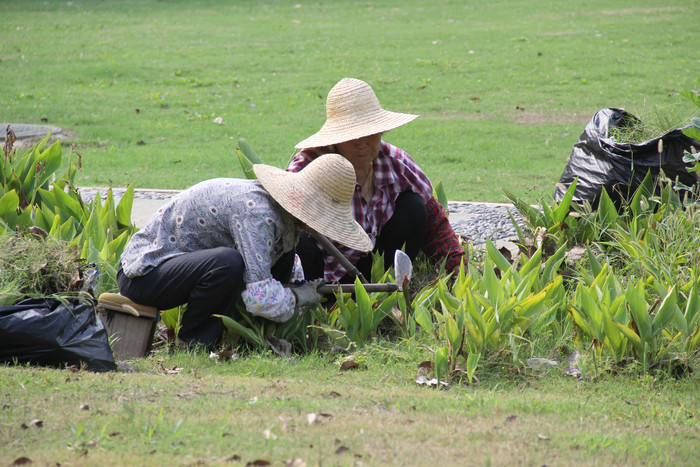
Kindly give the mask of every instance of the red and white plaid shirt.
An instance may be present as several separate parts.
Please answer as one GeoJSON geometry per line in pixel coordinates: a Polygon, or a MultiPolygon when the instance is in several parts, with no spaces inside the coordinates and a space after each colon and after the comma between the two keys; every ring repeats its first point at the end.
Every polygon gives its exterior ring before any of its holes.
{"type": "MultiPolygon", "coordinates": [[[[394,213],[396,199],[400,193],[407,191],[415,192],[425,200],[429,218],[430,232],[422,249],[429,256],[440,260],[447,258],[447,271],[459,266],[465,252],[450,225],[444,210],[434,197],[430,180],[407,153],[399,148],[382,141],[378,157],[373,161],[374,191],[369,204],[362,195],[360,185],[356,184],[352,205],[354,217],[368,234],[374,243],[382,228],[394,213]]],[[[326,147],[305,149],[296,154],[287,170],[297,173],[312,160],[326,153],[336,152],[334,145],[326,147]]],[[[336,282],[348,272],[332,255],[325,255],[325,281],[336,282]]],[[[335,243],[337,247],[354,265],[364,253],[335,243]]]]}

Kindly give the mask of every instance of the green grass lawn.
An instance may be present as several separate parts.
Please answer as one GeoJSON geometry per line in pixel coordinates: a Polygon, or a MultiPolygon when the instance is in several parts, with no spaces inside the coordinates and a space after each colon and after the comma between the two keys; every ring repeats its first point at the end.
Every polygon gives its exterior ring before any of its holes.
{"type": "Polygon", "coordinates": [[[82,185],[121,187],[133,182],[137,188],[182,188],[210,177],[243,175],[234,157],[238,134],[245,136],[266,162],[283,167],[294,152],[293,145],[319,129],[325,118],[325,96],[335,82],[348,75],[372,84],[385,109],[422,114],[417,121],[386,134],[386,139],[410,152],[434,182],[444,181],[449,199],[477,201],[504,201],[503,187],[532,202],[551,196],[573,146],[592,114],[604,107],[622,107],[648,121],[660,115],[663,126],[684,124],[693,110],[676,93],[697,87],[699,56],[696,51],[698,2],[640,0],[543,3],[531,0],[482,2],[365,1],[286,2],[280,1],[53,1],[0,2],[0,120],[21,123],[46,123],[64,128],[83,157],[82,185]],[[212,123],[219,116],[225,125],[212,123]]]}
{"type": "Polygon", "coordinates": [[[232,362],[213,362],[205,354],[161,353],[134,363],[136,373],[94,373],[63,370],[0,367],[0,459],[5,466],[24,456],[40,465],[245,465],[258,459],[282,466],[286,460],[301,459],[308,465],[675,465],[693,465],[700,454],[698,411],[700,380],[697,375],[679,380],[606,374],[585,383],[554,370],[547,376],[525,368],[498,368],[482,374],[482,381],[472,387],[458,384],[443,392],[414,383],[419,362],[430,357],[430,351],[413,344],[375,345],[355,354],[359,369],[342,372],[335,360],[340,356],[311,354],[292,361],[258,353],[232,362]]]}

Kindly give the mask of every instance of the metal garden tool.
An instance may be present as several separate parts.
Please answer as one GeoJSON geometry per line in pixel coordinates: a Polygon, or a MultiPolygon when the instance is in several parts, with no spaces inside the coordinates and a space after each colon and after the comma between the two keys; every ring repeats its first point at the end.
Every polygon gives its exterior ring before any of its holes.
{"type": "MultiPolygon", "coordinates": [[[[412,275],[412,263],[409,257],[402,250],[396,250],[394,257],[395,283],[364,283],[362,284],[367,292],[384,292],[403,291],[406,295],[407,289],[403,288],[410,282],[412,275]]],[[[344,293],[353,293],[355,289],[355,284],[326,284],[316,289],[321,293],[327,293],[341,291],[344,293]]]]}
{"type": "MultiPolygon", "coordinates": [[[[332,244],[330,240],[323,235],[308,228],[308,231],[323,247],[326,251],[334,256],[347,271],[353,273],[359,278],[367,292],[390,292],[400,290],[410,281],[412,274],[412,263],[409,257],[401,250],[396,250],[394,257],[394,263],[396,283],[369,283],[359,270],[332,244]]],[[[355,288],[354,284],[326,284],[317,289],[319,293],[329,293],[341,291],[344,293],[350,293],[354,292],[355,288]]]]}
{"type": "Polygon", "coordinates": [[[311,229],[308,229],[308,233],[318,241],[328,253],[332,254],[347,271],[359,277],[360,281],[366,284],[368,282],[361,272],[335,247],[330,240],[323,235],[311,229]]]}
{"type": "Polygon", "coordinates": [[[402,250],[396,250],[394,258],[394,265],[396,285],[400,286],[398,290],[403,292],[408,314],[412,314],[412,306],[411,308],[412,298],[408,286],[412,277],[412,263],[409,257],[402,250]]]}

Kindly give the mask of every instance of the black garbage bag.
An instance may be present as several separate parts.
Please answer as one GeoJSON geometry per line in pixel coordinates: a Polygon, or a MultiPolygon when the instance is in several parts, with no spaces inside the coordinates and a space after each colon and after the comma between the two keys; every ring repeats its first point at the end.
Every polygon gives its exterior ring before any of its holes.
{"type": "Polygon", "coordinates": [[[564,170],[554,194],[554,200],[560,202],[573,180],[579,178],[572,201],[579,204],[588,201],[596,209],[603,188],[619,208],[622,201],[630,200],[649,171],[657,178],[661,170],[672,180],[676,180],[688,186],[694,186],[698,181],[698,177],[695,173],[687,171],[694,165],[683,162],[683,154],[694,146],[696,150],[700,150],[700,142],[689,137],[682,133],[682,129],[675,129],[659,137],[637,144],[617,142],[609,136],[609,130],[614,127],[622,127],[642,123],[638,118],[621,109],[613,108],[605,108],[596,113],[590,121],[574,146],[568,163],[564,170]],[[660,152],[659,140],[663,140],[660,152]]]}
{"type": "Polygon", "coordinates": [[[80,366],[82,361],[88,370],[97,371],[109,371],[117,369],[109,343],[107,332],[102,322],[96,315],[94,302],[82,300],[70,300],[62,301],[52,298],[45,299],[26,299],[13,306],[0,307],[0,363],[27,363],[46,366],[63,367],[70,365],[80,366]]]}

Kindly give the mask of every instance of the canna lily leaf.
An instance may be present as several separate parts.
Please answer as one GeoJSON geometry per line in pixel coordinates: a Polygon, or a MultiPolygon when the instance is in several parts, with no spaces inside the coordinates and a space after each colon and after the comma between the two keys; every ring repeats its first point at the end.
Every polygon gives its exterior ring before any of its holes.
{"type": "Polygon", "coordinates": [[[220,318],[221,318],[224,324],[228,330],[250,342],[248,343],[254,344],[262,348],[267,347],[267,342],[262,337],[258,335],[249,328],[241,324],[237,321],[227,316],[216,314],[211,315],[220,318]]]}
{"type": "Polygon", "coordinates": [[[385,318],[391,314],[391,311],[395,304],[397,299],[397,292],[393,292],[392,294],[385,298],[379,306],[374,310],[373,319],[368,334],[374,331],[381,321],[385,318]]]}
{"type": "Polygon", "coordinates": [[[640,279],[638,287],[628,287],[625,295],[627,300],[627,304],[632,318],[641,338],[645,342],[650,343],[652,338],[652,324],[651,319],[648,313],[648,305],[643,296],[640,294],[640,288],[643,293],[644,288],[643,281],[640,279]]]}
{"type": "Polygon", "coordinates": [[[253,165],[251,161],[239,150],[237,150],[237,154],[239,161],[244,173],[245,178],[253,180],[258,178],[253,170],[253,165]]]}
{"type": "Polygon", "coordinates": [[[119,228],[127,228],[132,226],[131,218],[134,198],[134,185],[130,183],[125,192],[122,196],[116,208],[116,217],[119,228]]]}
{"type": "Polygon", "coordinates": [[[640,359],[644,352],[644,346],[641,337],[629,327],[617,322],[614,322],[615,325],[619,330],[629,341],[633,346],[640,359]]]}
{"type": "Polygon", "coordinates": [[[577,177],[571,184],[565,193],[562,199],[559,204],[551,213],[552,218],[553,222],[557,224],[561,224],[565,219],[568,215],[570,211],[570,207],[575,191],[578,180],[577,177]]]}
{"type": "Polygon", "coordinates": [[[561,264],[565,258],[567,248],[565,243],[550,257],[549,257],[545,263],[543,271],[541,275],[541,279],[545,284],[553,281],[554,277],[557,273],[561,264]]]}
{"type": "Polygon", "coordinates": [[[426,331],[431,334],[434,333],[434,323],[432,317],[425,307],[421,304],[417,304],[414,308],[414,318],[417,324],[426,331]]]}
{"type": "Polygon", "coordinates": [[[441,347],[436,349],[435,356],[435,369],[438,382],[446,380],[448,376],[449,366],[449,349],[446,347],[441,347]]]}
{"type": "Polygon", "coordinates": [[[72,216],[82,225],[87,221],[86,214],[82,206],[79,201],[73,198],[62,190],[57,187],[54,187],[53,191],[56,202],[56,209],[53,211],[65,211],[72,216]]]}
{"type": "Polygon", "coordinates": [[[473,377],[479,362],[481,354],[476,352],[471,352],[467,358],[467,374],[470,385],[474,381],[473,377]]]}
{"type": "Polygon", "coordinates": [[[16,191],[12,190],[7,192],[0,200],[0,218],[4,218],[10,214],[16,214],[17,209],[19,206],[19,198],[16,191]]]}
{"type": "Polygon", "coordinates": [[[241,137],[238,141],[238,147],[247,160],[251,162],[251,164],[262,164],[263,162],[257,154],[245,139],[241,137]]]}
{"type": "Polygon", "coordinates": [[[489,255],[493,261],[500,271],[505,272],[511,268],[511,264],[495,246],[490,239],[486,239],[486,243],[487,251],[489,255]]]}
{"type": "Polygon", "coordinates": [[[521,268],[519,272],[521,276],[525,276],[533,270],[537,269],[541,266],[542,256],[542,249],[540,246],[531,257],[521,268]]]}
{"type": "Polygon", "coordinates": [[[654,195],[654,178],[651,173],[651,171],[648,171],[645,177],[635,193],[630,204],[630,208],[635,218],[639,216],[645,209],[642,200],[645,200],[654,195]]]}
{"type": "Polygon", "coordinates": [[[505,190],[504,191],[505,195],[509,198],[514,205],[523,216],[528,223],[532,228],[539,226],[545,227],[544,215],[537,209],[529,205],[513,194],[505,190]]]}
{"type": "Polygon", "coordinates": [[[461,348],[462,344],[462,331],[459,327],[455,319],[450,316],[448,316],[445,323],[447,338],[453,351],[453,361],[461,348]]]}
{"type": "Polygon", "coordinates": [[[652,338],[657,336],[673,318],[675,310],[677,307],[677,299],[676,284],[669,291],[667,295],[664,298],[652,322],[652,338]]]}
{"type": "Polygon", "coordinates": [[[442,206],[445,211],[446,215],[449,215],[449,208],[448,199],[445,192],[444,186],[442,181],[439,181],[434,188],[434,194],[437,201],[442,206]]]}
{"type": "Polygon", "coordinates": [[[357,276],[355,279],[355,298],[359,315],[359,321],[360,339],[364,341],[364,337],[368,337],[370,332],[371,332],[373,320],[373,310],[369,295],[362,285],[362,284],[357,276]]]}
{"type": "Polygon", "coordinates": [[[610,197],[605,189],[602,189],[601,195],[598,207],[598,220],[601,230],[605,231],[616,222],[619,216],[616,208],[610,197]]]}

